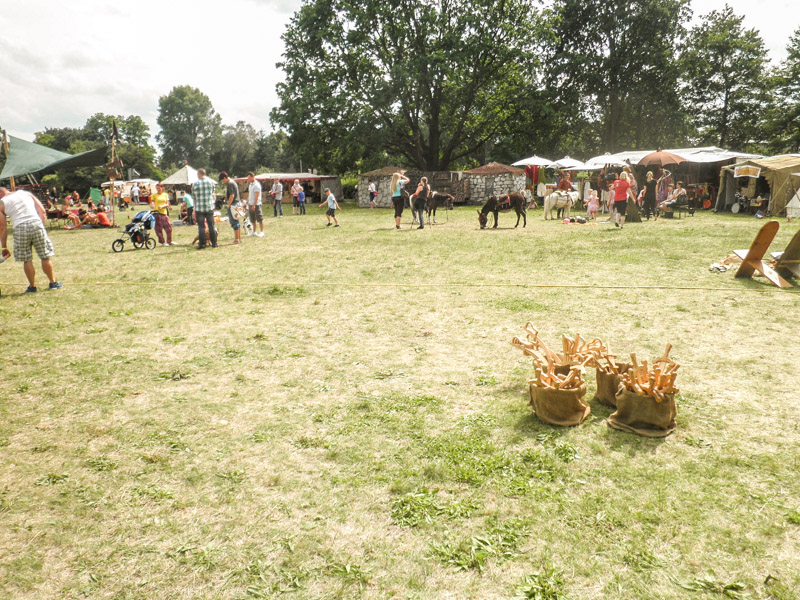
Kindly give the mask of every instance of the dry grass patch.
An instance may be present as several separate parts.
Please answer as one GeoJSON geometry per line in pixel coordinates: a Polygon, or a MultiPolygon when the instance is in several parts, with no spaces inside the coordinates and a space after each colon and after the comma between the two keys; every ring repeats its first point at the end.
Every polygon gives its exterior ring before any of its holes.
{"type": "MultiPolygon", "coordinates": [[[[800,483],[797,477],[800,436],[796,415],[798,337],[793,334],[799,294],[707,271],[708,265],[751,240],[760,223],[748,218],[702,214],[681,221],[631,224],[621,232],[607,225],[564,226],[532,213],[528,228],[478,231],[473,208],[454,210],[448,222],[420,231],[395,231],[389,212],[344,208],[341,228],[325,228],[321,212],[268,221],[267,237],[202,253],[187,248],[194,231],[176,227],[177,248],[111,253],[109,231],[53,232],[63,292],[22,296],[23,274],[12,262],[1,266],[0,330],[5,359],[0,364],[0,596],[18,598],[540,598],[796,598],[800,583],[800,483]],[[530,366],[508,344],[528,319],[549,339],[576,332],[608,340],[616,353],[655,357],[669,340],[681,365],[677,432],[665,440],[642,439],[607,429],[608,409],[592,402],[592,415],[580,427],[564,430],[539,423],[526,405],[530,366]]],[[[775,247],[788,242],[796,226],[782,226],[775,247]]],[[[233,237],[222,224],[223,245],[233,237]]]]}

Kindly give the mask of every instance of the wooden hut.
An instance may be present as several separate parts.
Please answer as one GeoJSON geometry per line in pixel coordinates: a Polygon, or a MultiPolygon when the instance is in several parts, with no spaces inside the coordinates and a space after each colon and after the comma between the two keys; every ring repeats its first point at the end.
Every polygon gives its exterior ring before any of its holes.
{"type": "Polygon", "coordinates": [[[484,204],[492,194],[498,195],[516,192],[523,193],[525,189],[525,170],[496,162],[491,162],[486,165],[463,172],[463,177],[467,184],[469,191],[469,204],[484,204]]]}

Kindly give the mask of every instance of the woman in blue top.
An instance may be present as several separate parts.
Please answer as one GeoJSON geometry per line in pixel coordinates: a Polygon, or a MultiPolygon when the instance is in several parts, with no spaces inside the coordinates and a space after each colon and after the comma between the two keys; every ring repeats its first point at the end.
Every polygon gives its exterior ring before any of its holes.
{"type": "Polygon", "coordinates": [[[392,201],[395,212],[396,229],[400,229],[401,218],[403,211],[404,205],[402,197],[402,191],[405,185],[409,183],[409,179],[400,173],[398,172],[393,174],[390,187],[392,195],[392,201]]]}

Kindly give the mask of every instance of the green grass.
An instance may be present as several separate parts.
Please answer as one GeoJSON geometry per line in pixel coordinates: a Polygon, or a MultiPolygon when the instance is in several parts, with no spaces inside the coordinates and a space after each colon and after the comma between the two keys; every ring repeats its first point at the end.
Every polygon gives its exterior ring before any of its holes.
{"type": "MultiPolygon", "coordinates": [[[[0,597],[144,599],[201,598],[444,598],[627,599],[800,598],[800,431],[797,418],[798,292],[708,271],[708,265],[749,244],[761,223],[748,217],[701,214],[681,220],[630,224],[622,232],[605,224],[564,226],[532,210],[527,228],[513,229],[510,216],[501,214],[499,230],[478,230],[474,207],[459,208],[432,229],[395,231],[391,212],[345,206],[339,228],[325,228],[324,209],[267,221],[266,237],[231,246],[232,232],[221,223],[221,249],[199,252],[188,247],[195,230],[176,227],[177,247],[111,253],[115,231],[53,231],[56,273],[65,290],[27,295],[21,266],[9,261],[0,265],[0,461],[0,597]],[[592,401],[590,417],[576,429],[553,428],[538,421],[526,403],[532,367],[509,343],[529,319],[555,347],[562,333],[602,338],[621,357],[655,358],[669,341],[680,364],[677,432],[661,441],[611,431],[604,422],[611,411],[592,401]]],[[[782,249],[798,227],[783,223],[772,249],[782,249]]]]}

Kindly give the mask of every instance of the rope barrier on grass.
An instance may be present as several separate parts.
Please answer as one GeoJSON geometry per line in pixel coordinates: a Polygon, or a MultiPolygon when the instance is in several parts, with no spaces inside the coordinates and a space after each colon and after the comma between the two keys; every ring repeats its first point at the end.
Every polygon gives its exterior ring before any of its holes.
{"type": "MultiPolygon", "coordinates": [[[[70,282],[70,287],[111,286],[132,286],[143,287],[166,286],[189,286],[193,287],[212,286],[288,287],[338,287],[361,288],[482,288],[511,287],[527,289],[592,289],[615,290],[656,290],[689,291],[720,291],[729,292],[784,293],[788,290],[775,287],[756,288],[658,285],[613,285],[583,284],[546,284],[524,283],[369,283],[343,282],[262,282],[225,280],[227,281],[154,281],[150,282],[114,281],[70,282]]],[[[0,282],[0,286],[26,286],[26,283],[6,283],[0,282]]]]}

